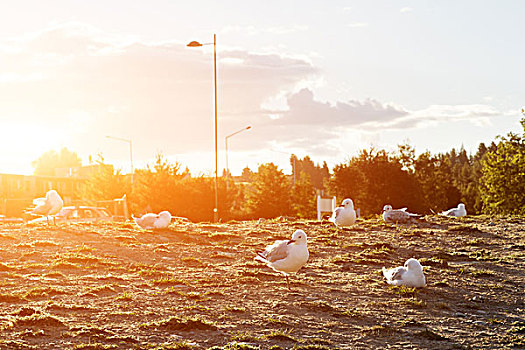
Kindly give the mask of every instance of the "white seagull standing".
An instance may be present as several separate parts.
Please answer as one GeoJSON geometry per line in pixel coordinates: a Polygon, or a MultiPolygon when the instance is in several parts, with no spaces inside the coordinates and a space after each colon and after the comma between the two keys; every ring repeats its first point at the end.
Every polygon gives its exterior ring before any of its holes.
{"type": "Polygon", "coordinates": [[[387,283],[396,286],[400,286],[404,285],[410,287],[426,287],[426,281],[421,264],[417,259],[411,258],[405,262],[404,266],[390,269],[382,268],[383,274],[387,281],[387,283]]]}
{"type": "Polygon", "coordinates": [[[392,209],[391,205],[388,204],[383,207],[383,212],[382,216],[384,221],[388,223],[406,223],[411,222],[413,218],[420,217],[422,215],[406,212],[406,208],[396,209],[392,209]]]}
{"type": "Polygon", "coordinates": [[[457,208],[452,208],[441,213],[441,215],[448,216],[460,217],[468,215],[466,210],[465,205],[466,204],[460,203],[457,208]]]}
{"type": "Polygon", "coordinates": [[[136,224],[142,228],[147,230],[156,229],[160,229],[167,228],[171,221],[171,215],[169,211],[163,211],[158,214],[150,213],[145,214],[141,217],[136,217],[132,215],[132,217],[136,224]]]}
{"type": "Polygon", "coordinates": [[[49,215],[53,216],[53,223],[56,225],[55,215],[62,209],[63,205],[63,201],[62,199],[56,190],[51,190],[46,193],[46,198],[37,198],[33,200],[33,204],[37,206],[31,210],[30,213],[36,215],[46,216],[47,222],[49,225],[49,215]]]}
{"type": "Polygon", "coordinates": [[[281,272],[286,278],[287,286],[290,290],[289,284],[288,275],[290,273],[296,273],[307,261],[309,257],[309,252],[307,246],[307,238],[306,233],[302,230],[296,230],[292,236],[291,240],[278,240],[273,244],[266,247],[265,251],[258,253],[255,259],[265,263],[276,272],[281,272]]]}
{"type": "Polygon", "coordinates": [[[332,216],[328,220],[332,222],[338,227],[350,226],[354,224],[356,220],[356,213],[354,209],[353,201],[348,198],[342,201],[341,207],[337,207],[333,212],[332,216]]]}

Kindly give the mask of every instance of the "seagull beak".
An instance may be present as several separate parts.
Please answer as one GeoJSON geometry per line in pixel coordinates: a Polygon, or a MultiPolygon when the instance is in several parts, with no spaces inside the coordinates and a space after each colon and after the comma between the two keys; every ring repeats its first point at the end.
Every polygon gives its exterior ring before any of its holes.
{"type": "Polygon", "coordinates": [[[288,245],[293,243],[297,241],[293,240],[289,240],[287,244],[288,245]]]}

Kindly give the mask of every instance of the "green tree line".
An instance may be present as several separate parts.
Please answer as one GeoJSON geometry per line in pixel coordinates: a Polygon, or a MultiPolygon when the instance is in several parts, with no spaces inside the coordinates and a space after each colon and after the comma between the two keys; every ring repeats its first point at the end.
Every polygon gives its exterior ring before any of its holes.
{"type": "MultiPolygon", "coordinates": [[[[288,216],[311,218],[316,216],[316,194],[336,195],[339,200],[352,198],[356,207],[360,209],[362,215],[379,214],[386,203],[395,207],[408,207],[411,211],[426,214],[436,213],[465,202],[469,214],[525,214],[525,118],[521,122],[524,131],[521,135],[512,133],[498,138],[489,145],[480,144],[475,154],[469,154],[462,148],[444,153],[432,154],[428,151],[416,156],[415,150],[408,144],[399,145],[395,153],[373,148],[360,150],[359,154],[340,164],[335,165],[331,172],[326,164],[316,164],[307,156],[301,159],[292,154],[290,161],[293,171],[292,175],[286,175],[273,163],[261,164],[254,173],[248,168],[244,169],[239,182],[230,181],[227,187],[225,175],[219,178],[218,186],[219,215],[223,220],[265,218],[288,216]]],[[[194,177],[178,163],[171,164],[161,155],[157,155],[154,165],[135,171],[133,187],[123,175],[111,167],[103,167],[87,181],[82,191],[82,198],[97,200],[118,198],[127,193],[132,211],[137,215],[147,211],[169,210],[173,215],[186,217],[194,221],[212,221],[215,203],[214,192],[214,178],[202,176],[194,177]]],[[[64,155],[78,163],[77,158],[62,150],[64,155]]]]}

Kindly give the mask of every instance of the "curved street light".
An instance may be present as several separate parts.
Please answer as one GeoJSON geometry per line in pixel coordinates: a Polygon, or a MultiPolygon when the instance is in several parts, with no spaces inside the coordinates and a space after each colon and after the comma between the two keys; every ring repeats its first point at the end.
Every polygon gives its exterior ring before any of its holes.
{"type": "Polygon", "coordinates": [[[205,45],[209,45],[213,44],[214,48],[214,86],[215,108],[215,198],[214,217],[214,221],[217,222],[218,220],[218,166],[217,155],[218,151],[217,142],[217,76],[216,53],[216,34],[214,34],[214,38],[213,43],[201,43],[196,41],[192,41],[186,45],[189,47],[200,47],[205,45]]]}
{"type": "Polygon", "coordinates": [[[133,167],[132,148],[132,140],[118,137],[110,136],[106,136],[106,138],[111,139],[117,140],[129,143],[130,156],[131,174],[130,178],[131,182],[131,185],[133,185],[133,175],[134,171],[133,167]]]}
{"type": "Polygon", "coordinates": [[[225,143],[226,163],[226,191],[228,191],[229,183],[229,176],[228,157],[228,138],[229,138],[246,130],[252,129],[251,128],[251,126],[247,126],[247,127],[241,129],[235,132],[230,134],[225,137],[225,143]]]}

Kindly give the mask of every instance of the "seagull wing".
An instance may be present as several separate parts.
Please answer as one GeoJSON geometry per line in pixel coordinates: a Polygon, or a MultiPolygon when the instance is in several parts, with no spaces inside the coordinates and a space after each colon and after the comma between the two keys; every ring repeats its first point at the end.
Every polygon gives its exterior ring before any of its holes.
{"type": "Polygon", "coordinates": [[[391,280],[401,280],[403,279],[403,275],[407,272],[406,268],[402,267],[395,268],[391,276],[391,280]]]}
{"type": "Polygon", "coordinates": [[[44,205],[46,201],[46,198],[44,197],[40,198],[37,198],[33,200],[33,204],[37,206],[44,205]]]}
{"type": "Polygon", "coordinates": [[[453,209],[449,209],[441,213],[441,215],[448,216],[455,216],[455,214],[456,208],[451,208],[453,209]]]}
{"type": "Polygon", "coordinates": [[[397,280],[401,280],[403,275],[406,271],[407,270],[403,267],[399,267],[390,269],[387,269],[383,267],[382,270],[384,277],[390,282],[397,280]]]}
{"type": "Polygon", "coordinates": [[[387,212],[386,213],[386,221],[389,222],[403,222],[409,219],[410,218],[409,214],[403,211],[397,210],[391,210],[387,212]]]}
{"type": "Polygon", "coordinates": [[[52,207],[51,203],[47,200],[44,198],[38,198],[33,201],[33,203],[37,205],[31,212],[32,214],[41,215],[47,215],[52,207]]]}
{"type": "Polygon", "coordinates": [[[329,220],[330,221],[335,223],[335,220],[338,216],[343,210],[343,208],[341,207],[337,207],[333,212],[333,213],[329,220]]]}
{"type": "Polygon", "coordinates": [[[144,215],[140,218],[134,218],[134,220],[138,225],[144,229],[150,229],[154,228],[154,225],[156,220],[158,216],[157,215],[152,213],[149,213],[144,215]]]}
{"type": "Polygon", "coordinates": [[[289,250],[288,243],[290,241],[284,240],[280,240],[282,241],[277,241],[273,244],[267,247],[266,249],[261,255],[265,257],[265,259],[271,263],[286,258],[288,255],[288,248],[289,250]]]}
{"type": "Polygon", "coordinates": [[[153,225],[155,228],[159,229],[168,227],[168,226],[171,222],[171,216],[169,217],[164,217],[166,216],[161,217],[159,216],[155,221],[153,225]]]}

